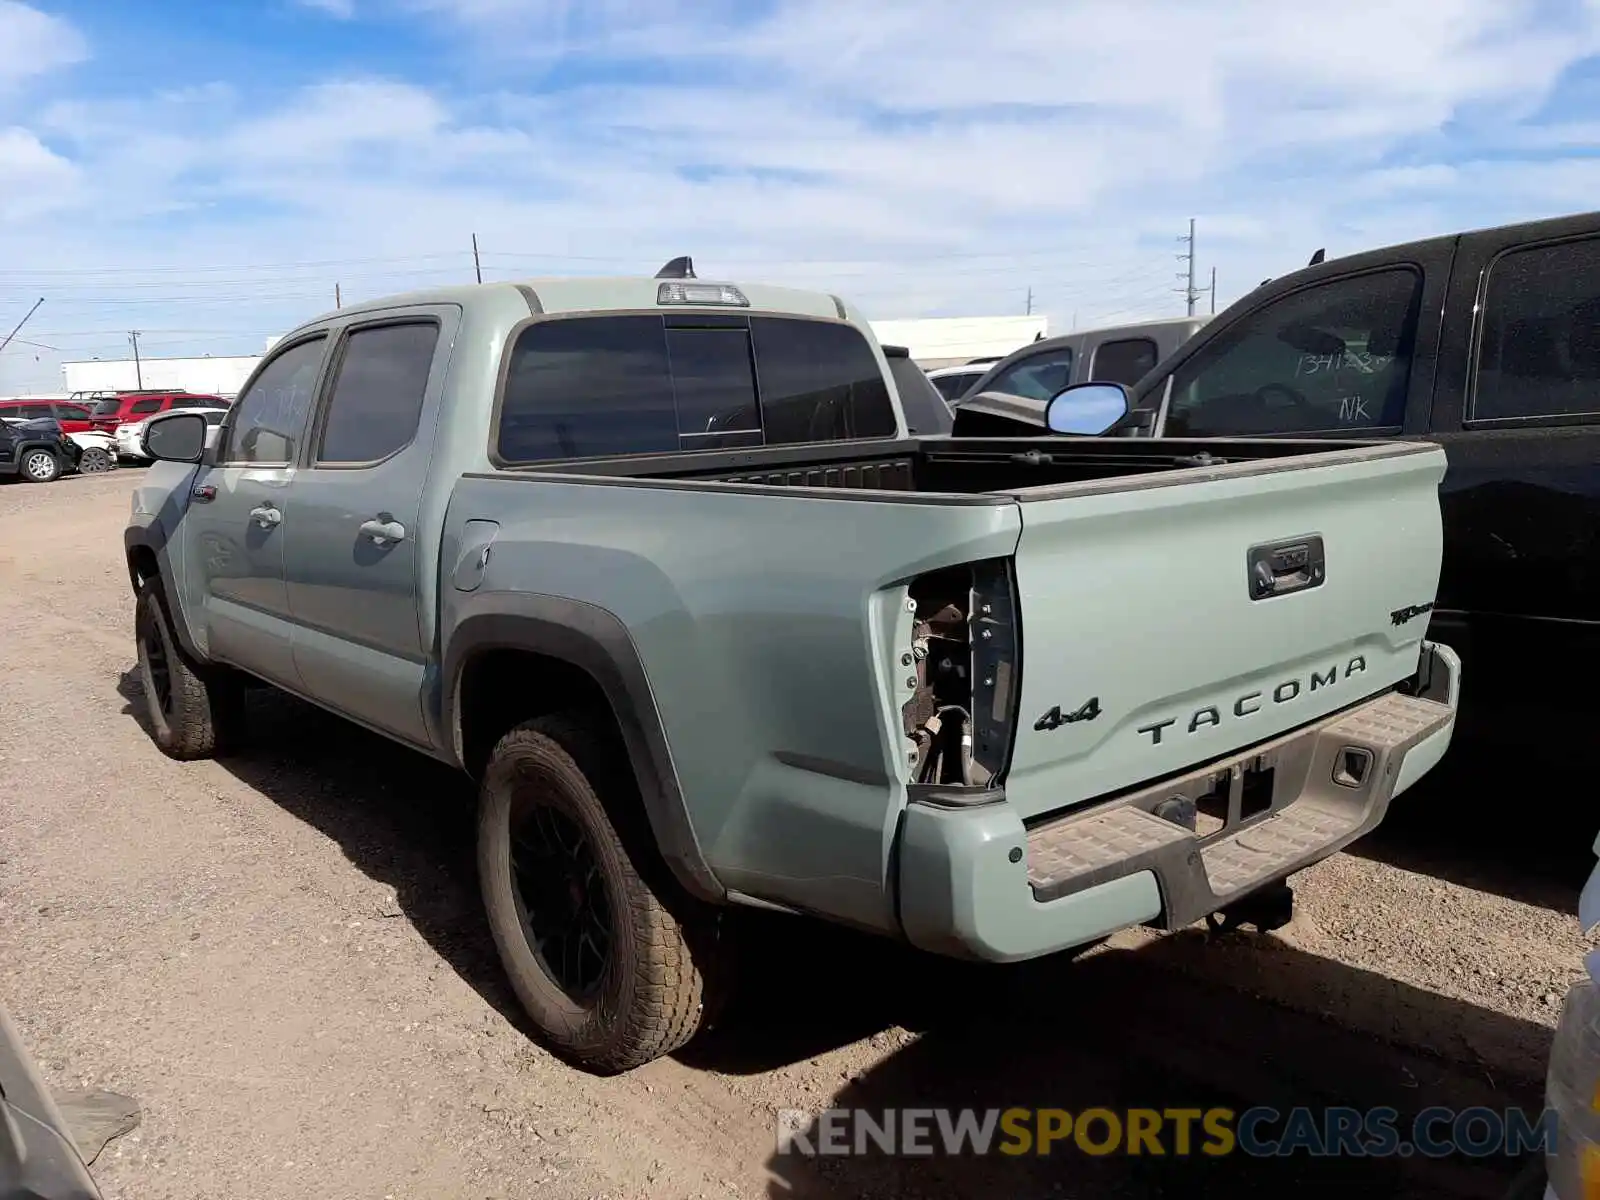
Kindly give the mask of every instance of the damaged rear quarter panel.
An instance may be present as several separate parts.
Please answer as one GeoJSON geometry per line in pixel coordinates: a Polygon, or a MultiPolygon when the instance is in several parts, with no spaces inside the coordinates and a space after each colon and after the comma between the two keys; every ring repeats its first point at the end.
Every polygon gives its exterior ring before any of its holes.
{"type": "MultiPolygon", "coordinates": [[[[910,579],[933,568],[1012,554],[1020,528],[1016,504],[1004,498],[976,503],[874,499],[867,493],[829,494],[775,488],[770,493],[510,474],[463,479],[450,509],[446,546],[473,517],[491,516],[501,522],[492,558],[472,603],[491,604],[494,592],[550,595],[591,604],[615,614],[630,631],[654,696],[696,840],[715,876],[728,888],[868,928],[894,929],[888,857],[905,797],[900,707],[905,697],[898,630],[910,630],[903,588],[910,579]]],[[[443,603],[447,641],[455,618],[448,582],[443,603]]]]}

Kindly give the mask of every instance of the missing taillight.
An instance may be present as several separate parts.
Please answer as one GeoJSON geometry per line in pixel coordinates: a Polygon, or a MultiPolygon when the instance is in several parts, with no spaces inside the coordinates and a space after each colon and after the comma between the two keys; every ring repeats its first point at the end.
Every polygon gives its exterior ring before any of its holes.
{"type": "Polygon", "coordinates": [[[915,782],[982,787],[993,785],[1004,770],[1011,746],[1018,684],[1016,619],[1010,567],[1006,560],[986,560],[979,563],[944,569],[918,578],[908,590],[914,609],[912,656],[914,691],[902,710],[905,735],[915,744],[915,782]]]}

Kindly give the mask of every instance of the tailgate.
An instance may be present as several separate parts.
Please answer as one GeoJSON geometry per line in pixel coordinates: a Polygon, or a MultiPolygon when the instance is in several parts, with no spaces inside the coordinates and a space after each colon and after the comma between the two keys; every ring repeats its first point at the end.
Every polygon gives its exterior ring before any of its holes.
{"type": "Polygon", "coordinates": [[[1367,698],[1414,674],[1427,619],[1439,578],[1442,544],[1438,488],[1447,464],[1442,448],[1428,444],[1395,443],[1282,459],[1017,491],[1023,526],[1015,558],[1021,628],[1022,692],[1006,793],[1025,818],[1131,787],[1242,749],[1367,698]]]}

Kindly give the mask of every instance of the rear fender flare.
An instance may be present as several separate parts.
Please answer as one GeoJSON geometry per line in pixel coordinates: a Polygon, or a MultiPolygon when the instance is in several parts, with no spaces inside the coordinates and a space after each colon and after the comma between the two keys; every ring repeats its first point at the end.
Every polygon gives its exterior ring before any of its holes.
{"type": "Polygon", "coordinates": [[[659,710],[638,650],[624,623],[609,611],[580,601],[540,595],[494,593],[463,598],[459,619],[448,634],[441,677],[444,689],[441,706],[457,762],[464,765],[460,686],[466,665],[478,654],[496,649],[528,651],[562,661],[587,673],[601,688],[621,731],[647,818],[659,851],[680,884],[696,898],[713,902],[725,901],[727,894],[704,858],[684,801],[659,710]]]}

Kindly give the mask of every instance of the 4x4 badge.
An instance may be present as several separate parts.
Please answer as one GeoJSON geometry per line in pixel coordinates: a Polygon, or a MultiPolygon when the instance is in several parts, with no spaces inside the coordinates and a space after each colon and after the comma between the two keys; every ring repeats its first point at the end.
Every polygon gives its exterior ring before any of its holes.
{"type": "Polygon", "coordinates": [[[1098,697],[1092,697],[1074,712],[1064,714],[1060,706],[1054,706],[1034,723],[1034,729],[1039,732],[1052,731],[1065,724],[1096,719],[1101,712],[1098,697]]]}

